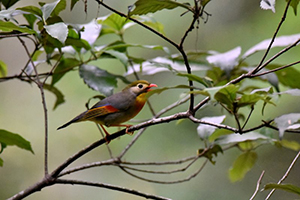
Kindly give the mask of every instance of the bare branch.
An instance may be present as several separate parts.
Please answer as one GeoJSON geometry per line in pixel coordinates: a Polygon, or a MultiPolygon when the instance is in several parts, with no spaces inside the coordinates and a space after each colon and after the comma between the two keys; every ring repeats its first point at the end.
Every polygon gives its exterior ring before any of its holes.
{"type": "Polygon", "coordinates": [[[163,184],[175,184],[179,183],[186,182],[197,176],[203,169],[207,163],[208,162],[207,158],[199,169],[189,176],[183,179],[181,179],[173,181],[161,181],[155,180],[144,178],[135,174],[132,173],[125,169],[124,167],[120,166],[121,169],[128,174],[134,177],[144,181],[149,182],[163,184]]]}
{"type": "Polygon", "coordinates": [[[149,199],[164,200],[169,200],[171,199],[159,196],[158,196],[151,194],[143,193],[139,191],[118,186],[114,185],[101,183],[97,182],[85,181],[77,180],[61,179],[57,179],[55,182],[59,184],[64,184],[81,185],[92,186],[96,187],[105,188],[126,193],[131,194],[149,199]]]}
{"type": "Polygon", "coordinates": [[[279,23],[275,32],[267,49],[263,57],[260,62],[257,66],[251,73],[251,74],[255,74],[256,73],[262,69],[262,64],[267,56],[273,44],[282,25],[286,18],[287,13],[291,0],[288,1],[283,14],[281,21],[279,23]]]}
{"type": "Polygon", "coordinates": [[[253,200],[257,194],[259,190],[262,178],[263,178],[265,171],[266,170],[263,170],[257,182],[256,188],[253,194],[249,200],[253,200]]]}
{"type": "MultiPolygon", "coordinates": [[[[298,159],[300,155],[300,150],[295,157],[287,170],[283,176],[278,182],[277,184],[281,184],[288,176],[292,169],[298,159]]],[[[275,189],[272,189],[270,193],[268,195],[265,200],[268,200],[272,195],[275,191],[275,189]]]]}

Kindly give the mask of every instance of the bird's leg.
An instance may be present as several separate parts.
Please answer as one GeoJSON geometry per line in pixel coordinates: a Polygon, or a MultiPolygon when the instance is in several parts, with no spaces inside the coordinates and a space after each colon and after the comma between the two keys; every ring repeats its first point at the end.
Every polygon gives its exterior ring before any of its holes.
{"type": "Polygon", "coordinates": [[[123,124],[118,124],[120,125],[112,125],[110,126],[122,127],[126,127],[126,134],[133,135],[134,134],[134,130],[133,132],[128,132],[128,130],[132,125],[125,124],[127,125],[123,124]]]}
{"type": "Polygon", "coordinates": [[[111,140],[110,141],[107,137],[111,135],[106,131],[106,130],[102,124],[99,124],[106,135],[104,138],[105,139],[107,144],[109,144],[111,140]]]}

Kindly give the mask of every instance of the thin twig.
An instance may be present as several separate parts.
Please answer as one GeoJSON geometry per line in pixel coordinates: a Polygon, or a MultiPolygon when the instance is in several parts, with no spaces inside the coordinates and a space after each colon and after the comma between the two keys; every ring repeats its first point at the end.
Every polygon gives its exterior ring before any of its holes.
{"type": "Polygon", "coordinates": [[[23,46],[28,57],[33,67],[35,73],[36,81],[38,87],[40,91],[44,113],[44,129],[45,133],[44,144],[44,173],[46,177],[48,174],[48,118],[46,102],[43,86],[43,84],[39,78],[37,69],[33,61],[30,53],[24,41],[18,36],[19,41],[20,41],[23,46]]]}
{"type": "Polygon", "coordinates": [[[282,17],[280,22],[279,23],[275,32],[266,51],[263,57],[260,62],[257,66],[252,72],[251,74],[254,74],[261,70],[262,68],[261,69],[262,64],[267,56],[273,44],[282,25],[286,18],[287,13],[291,0],[288,1],[286,6],[282,17]]]}
{"type": "Polygon", "coordinates": [[[83,185],[90,186],[91,186],[109,189],[116,191],[124,192],[130,194],[146,198],[147,199],[165,200],[169,200],[171,199],[167,198],[151,194],[143,193],[139,191],[118,186],[109,184],[106,184],[98,182],[86,181],[78,180],[62,179],[58,179],[54,182],[60,184],[83,185]]]}
{"type": "Polygon", "coordinates": [[[252,105],[251,108],[250,113],[249,113],[245,122],[241,129],[243,130],[247,124],[250,118],[250,117],[252,114],[254,110],[254,105],[252,105]]]}
{"type": "Polygon", "coordinates": [[[144,128],[138,131],[138,132],[131,141],[123,150],[118,157],[120,159],[124,156],[133,145],[137,140],[143,133],[146,129],[147,128],[144,128]]]}
{"type": "Polygon", "coordinates": [[[257,182],[256,187],[256,188],[253,194],[249,200],[253,200],[256,196],[259,190],[262,178],[263,178],[265,171],[266,170],[263,170],[257,182]]]}
{"type": "Polygon", "coordinates": [[[207,163],[208,161],[208,159],[207,158],[199,169],[189,176],[183,179],[181,179],[173,181],[161,181],[149,179],[139,176],[130,172],[123,167],[121,165],[120,167],[123,171],[132,176],[141,180],[148,182],[163,184],[175,184],[179,183],[186,182],[197,176],[203,169],[207,163]]]}
{"type": "Polygon", "coordinates": [[[279,67],[268,71],[266,71],[258,74],[254,74],[250,76],[252,77],[257,77],[269,74],[277,71],[282,70],[289,67],[296,65],[300,63],[300,61],[295,61],[297,62],[294,62],[290,64],[279,67]]]}
{"type": "MultiPolygon", "coordinates": [[[[277,184],[281,184],[288,176],[293,167],[298,159],[300,155],[300,150],[295,157],[287,170],[283,176],[278,182],[277,184]]],[[[266,200],[268,200],[272,195],[275,191],[275,189],[272,189],[271,191],[265,199],[266,200]]]]}

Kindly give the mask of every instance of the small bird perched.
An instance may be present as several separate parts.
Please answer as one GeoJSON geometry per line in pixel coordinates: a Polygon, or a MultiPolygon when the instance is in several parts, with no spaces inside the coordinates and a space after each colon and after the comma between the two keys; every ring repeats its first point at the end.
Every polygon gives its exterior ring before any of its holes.
{"type": "Polygon", "coordinates": [[[147,81],[143,80],[139,80],[130,84],[126,87],[120,92],[107,97],[100,101],[96,103],[93,107],[86,111],[82,113],[70,121],[63,125],[57,128],[57,130],[64,128],[68,126],[73,123],[84,121],[92,121],[98,123],[106,134],[106,139],[109,134],[102,125],[108,126],[126,126],[126,134],[128,129],[132,125],[121,125],[121,123],[125,122],[136,116],[140,112],[147,100],[146,97],[146,93],[151,90],[152,87],[157,87],[157,84],[151,84],[147,81]]]}

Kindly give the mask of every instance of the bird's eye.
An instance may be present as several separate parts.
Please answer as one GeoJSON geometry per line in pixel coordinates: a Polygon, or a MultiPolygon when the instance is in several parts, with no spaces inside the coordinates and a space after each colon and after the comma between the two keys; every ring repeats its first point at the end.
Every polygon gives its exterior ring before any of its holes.
{"type": "Polygon", "coordinates": [[[138,84],[137,86],[140,90],[141,88],[142,90],[143,86],[142,84],[138,84]]]}

